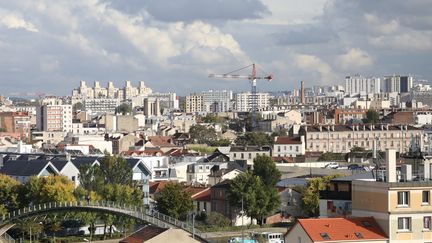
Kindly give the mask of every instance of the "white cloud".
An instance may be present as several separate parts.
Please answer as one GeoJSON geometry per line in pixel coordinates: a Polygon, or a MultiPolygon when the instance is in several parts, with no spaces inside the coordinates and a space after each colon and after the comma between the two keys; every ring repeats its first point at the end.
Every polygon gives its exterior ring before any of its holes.
{"type": "Polygon", "coordinates": [[[340,55],[336,58],[336,63],[342,70],[347,71],[357,71],[364,68],[369,67],[373,65],[374,61],[372,57],[366,52],[360,49],[356,48],[351,48],[347,53],[340,55]]]}
{"type": "Polygon", "coordinates": [[[373,37],[369,38],[369,42],[373,45],[381,48],[398,50],[401,51],[401,50],[410,52],[415,51],[415,52],[422,51],[432,51],[432,31],[407,31],[393,35],[373,37]]]}
{"type": "Polygon", "coordinates": [[[320,76],[320,80],[319,81],[324,84],[326,84],[333,83],[337,78],[329,64],[322,60],[318,57],[313,55],[302,54],[298,54],[294,56],[294,61],[296,66],[300,69],[310,72],[318,72],[320,76]]]}
{"type": "Polygon", "coordinates": [[[38,32],[38,29],[31,23],[27,21],[26,21],[21,17],[15,14],[9,13],[5,13],[2,11],[0,11],[0,25],[2,25],[10,29],[23,29],[32,32],[38,32]]]}

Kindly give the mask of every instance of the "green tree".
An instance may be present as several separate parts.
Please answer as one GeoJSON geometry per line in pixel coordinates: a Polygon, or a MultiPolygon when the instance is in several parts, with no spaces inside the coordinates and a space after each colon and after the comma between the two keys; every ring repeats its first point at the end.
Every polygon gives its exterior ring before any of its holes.
{"type": "Polygon", "coordinates": [[[80,102],[78,102],[74,104],[72,108],[73,108],[73,111],[80,111],[84,109],[84,105],[80,102]]]}
{"type": "Polygon", "coordinates": [[[265,133],[261,132],[248,132],[238,137],[235,141],[235,144],[241,146],[271,146],[273,141],[271,137],[265,133]]]}
{"type": "Polygon", "coordinates": [[[379,113],[377,111],[370,109],[366,112],[366,116],[365,123],[370,123],[375,124],[379,122],[379,113]]]}
{"type": "Polygon", "coordinates": [[[162,213],[178,219],[185,219],[187,215],[193,208],[193,203],[191,198],[191,194],[183,190],[183,188],[181,184],[173,182],[168,182],[165,186],[156,196],[156,206],[158,211],[162,213]]]}
{"type": "Polygon", "coordinates": [[[215,114],[208,114],[204,117],[202,117],[203,122],[208,123],[222,123],[224,122],[224,118],[220,117],[215,114]]]}
{"type": "Polygon", "coordinates": [[[125,115],[132,112],[132,108],[131,105],[127,104],[128,103],[124,103],[120,105],[115,109],[116,114],[120,114],[125,115]]]}
{"type": "Polygon", "coordinates": [[[132,185],[132,174],[133,176],[132,168],[128,165],[126,160],[123,157],[113,156],[106,154],[100,162],[99,170],[97,170],[99,175],[94,178],[97,180],[101,180],[105,184],[115,184],[128,185],[132,185]],[[96,177],[100,176],[100,178],[96,177]]]}
{"type": "Polygon", "coordinates": [[[230,204],[239,210],[242,206],[243,202],[243,207],[246,215],[252,218],[259,220],[262,224],[266,216],[270,215],[273,211],[279,204],[279,199],[277,191],[275,188],[267,188],[263,182],[260,177],[254,175],[249,171],[239,175],[231,182],[229,190],[229,198],[230,204]]]}
{"type": "Polygon", "coordinates": [[[324,190],[329,186],[330,182],[333,178],[339,177],[342,175],[331,175],[323,177],[311,178],[313,179],[308,180],[306,187],[303,189],[301,194],[302,200],[302,208],[304,212],[308,215],[312,217],[320,215],[319,214],[319,192],[320,190],[324,190]]]}
{"type": "Polygon", "coordinates": [[[192,141],[195,143],[202,144],[206,144],[210,145],[211,144],[217,140],[217,136],[216,132],[214,128],[209,128],[205,126],[197,124],[190,127],[189,133],[192,141]]]}
{"type": "Polygon", "coordinates": [[[95,191],[103,185],[104,185],[104,179],[101,174],[99,170],[99,166],[93,166],[88,164],[84,164],[79,167],[79,176],[80,186],[88,192],[95,191]]]}
{"type": "Polygon", "coordinates": [[[267,188],[274,188],[281,177],[281,172],[277,169],[275,164],[271,157],[267,155],[259,155],[254,159],[253,164],[254,164],[253,169],[253,175],[260,177],[264,184],[267,188]]]}
{"type": "Polygon", "coordinates": [[[66,177],[59,175],[51,175],[44,177],[31,177],[24,185],[24,190],[26,201],[36,204],[50,202],[68,202],[75,201],[74,190],[76,185],[66,177]]]}
{"type": "Polygon", "coordinates": [[[6,175],[0,174],[0,215],[7,212],[7,211],[11,211],[19,208],[20,204],[20,189],[22,186],[19,182],[12,178],[6,175]]]}
{"type": "Polygon", "coordinates": [[[142,197],[143,199],[143,192],[138,188],[127,185],[117,184],[107,184],[103,186],[103,191],[102,189],[101,194],[104,200],[118,203],[122,205],[123,204],[129,205],[140,206],[143,204],[142,197]]]}
{"type": "Polygon", "coordinates": [[[221,139],[217,140],[211,143],[211,146],[219,147],[220,146],[229,146],[231,145],[231,141],[228,139],[221,139]]]}

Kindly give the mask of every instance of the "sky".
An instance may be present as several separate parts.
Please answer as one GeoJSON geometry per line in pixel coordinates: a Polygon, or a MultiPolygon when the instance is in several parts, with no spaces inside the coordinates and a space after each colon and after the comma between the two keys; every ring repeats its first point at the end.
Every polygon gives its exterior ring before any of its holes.
{"type": "MultiPolygon", "coordinates": [[[[26,93],[39,93],[67,95],[84,79],[91,86],[96,79],[105,86],[108,81],[113,81],[116,86],[123,87],[125,79],[137,84],[141,79],[156,92],[176,92],[181,95],[210,89],[242,91],[250,90],[248,81],[243,79],[226,80],[207,78],[210,73],[223,74],[254,63],[259,67],[258,75],[274,74],[274,81],[258,81],[258,91],[278,91],[298,88],[301,80],[305,81],[305,86],[343,84],[346,75],[380,76],[395,74],[410,74],[419,79],[432,80],[431,62],[432,58],[432,1],[428,0],[256,0],[42,0],[33,1],[16,0],[0,0],[0,93],[8,96],[26,93]]],[[[247,75],[250,68],[237,73],[247,75]]]]}

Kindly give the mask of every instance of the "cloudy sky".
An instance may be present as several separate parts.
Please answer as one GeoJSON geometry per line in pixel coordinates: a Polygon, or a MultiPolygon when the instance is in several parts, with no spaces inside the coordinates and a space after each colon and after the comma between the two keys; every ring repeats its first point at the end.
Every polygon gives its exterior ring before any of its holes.
{"type": "Polygon", "coordinates": [[[276,78],[270,83],[260,82],[258,90],[287,90],[299,86],[299,80],[305,80],[306,86],[342,83],[345,75],[356,74],[381,76],[394,73],[414,75],[418,79],[432,79],[431,61],[432,57],[432,1],[427,0],[261,0],[51,0],[24,1],[0,0],[0,94],[11,95],[21,92],[42,92],[63,95],[70,94],[71,89],[78,86],[80,80],[105,82],[112,80],[118,86],[123,86],[124,80],[130,80],[136,83],[140,80],[146,81],[146,85],[157,91],[174,91],[182,95],[195,91],[218,89],[248,90],[247,80],[224,80],[207,78],[209,73],[225,73],[255,62],[260,68],[262,74],[271,72],[276,78]]]}

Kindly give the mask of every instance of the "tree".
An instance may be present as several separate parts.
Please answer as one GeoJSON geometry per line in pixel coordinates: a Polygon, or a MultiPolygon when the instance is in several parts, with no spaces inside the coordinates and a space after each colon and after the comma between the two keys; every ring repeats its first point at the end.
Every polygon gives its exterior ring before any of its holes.
{"type": "Polygon", "coordinates": [[[130,185],[114,184],[107,184],[103,186],[103,188],[101,194],[104,200],[114,202],[121,204],[132,205],[137,206],[141,206],[143,202],[142,200],[143,196],[143,192],[138,188],[129,186],[130,185]]]}
{"type": "Polygon", "coordinates": [[[254,159],[253,164],[254,164],[253,169],[253,175],[260,177],[264,184],[267,188],[274,188],[281,177],[281,172],[277,169],[275,164],[271,157],[267,155],[259,155],[254,159]]]}
{"type": "Polygon", "coordinates": [[[104,185],[104,177],[103,179],[100,172],[98,166],[93,166],[89,164],[83,164],[78,168],[79,170],[79,175],[80,187],[81,187],[88,192],[95,191],[103,185],[104,185]]]}
{"type": "Polygon", "coordinates": [[[59,175],[51,175],[44,177],[31,177],[24,185],[24,190],[26,201],[36,204],[50,202],[68,202],[75,201],[74,190],[76,185],[66,177],[59,175]]]}
{"type": "Polygon", "coordinates": [[[365,123],[370,123],[375,124],[379,122],[379,113],[377,111],[370,109],[366,112],[366,116],[365,123]]]}
{"type": "Polygon", "coordinates": [[[133,174],[132,169],[127,163],[127,162],[124,158],[117,156],[113,156],[106,154],[100,162],[99,170],[98,168],[97,172],[98,174],[95,178],[96,180],[99,175],[101,180],[105,184],[115,184],[128,185],[132,185],[132,178],[133,174]]]}
{"type": "Polygon", "coordinates": [[[231,141],[228,139],[221,139],[217,140],[211,143],[211,146],[219,147],[220,146],[229,146],[231,145],[231,141]]]}
{"type": "Polygon", "coordinates": [[[326,152],[327,153],[323,153],[318,159],[320,161],[331,161],[344,160],[344,156],[343,155],[338,153],[326,152]]]}
{"type": "Polygon", "coordinates": [[[84,109],[84,105],[80,102],[78,102],[74,104],[73,107],[73,111],[79,111],[84,109]]]}
{"type": "Polygon", "coordinates": [[[302,197],[302,208],[305,213],[311,217],[320,215],[319,214],[319,191],[322,190],[326,189],[330,182],[333,178],[339,177],[342,175],[329,175],[329,176],[313,178],[309,180],[308,181],[306,186],[302,191],[301,195],[302,197]]]}
{"type": "Polygon", "coordinates": [[[239,136],[235,141],[235,144],[241,146],[271,146],[273,141],[272,138],[268,135],[262,132],[248,132],[243,135],[239,136]]]}
{"type": "Polygon", "coordinates": [[[193,204],[190,193],[184,191],[181,184],[173,182],[168,182],[165,186],[156,196],[156,206],[158,211],[165,214],[178,219],[185,219],[187,215],[193,208],[193,204]]]}
{"type": "Polygon", "coordinates": [[[254,175],[248,171],[239,175],[231,182],[229,190],[229,200],[231,205],[238,209],[242,208],[242,203],[246,215],[256,219],[263,223],[265,217],[272,213],[273,210],[276,209],[279,204],[279,199],[277,191],[275,188],[267,188],[263,182],[260,177],[254,175]]]}
{"type": "Polygon", "coordinates": [[[202,117],[203,122],[208,123],[223,123],[224,121],[224,119],[214,114],[208,114],[204,117],[202,117]]]}
{"type": "Polygon", "coordinates": [[[125,115],[132,112],[132,108],[131,105],[127,104],[128,103],[124,103],[120,105],[115,109],[116,114],[120,114],[125,115]]]}
{"type": "Polygon", "coordinates": [[[192,141],[195,143],[202,144],[206,144],[210,145],[211,144],[217,140],[217,135],[215,129],[211,127],[209,129],[205,126],[197,124],[190,127],[189,133],[192,141]]]}
{"type": "Polygon", "coordinates": [[[12,178],[6,175],[0,174],[0,208],[4,208],[0,210],[0,215],[9,211],[11,211],[19,208],[20,204],[20,197],[19,199],[21,185],[19,182],[12,178]]]}
{"type": "Polygon", "coordinates": [[[350,151],[351,153],[360,152],[365,152],[365,148],[363,147],[361,147],[355,146],[351,148],[350,151]]]}

